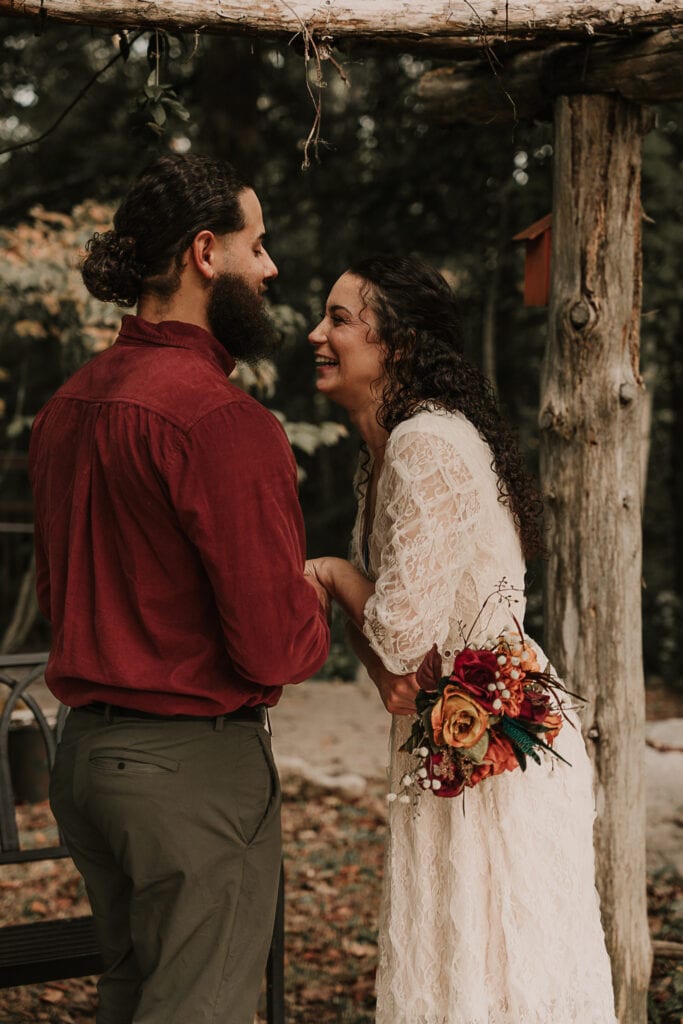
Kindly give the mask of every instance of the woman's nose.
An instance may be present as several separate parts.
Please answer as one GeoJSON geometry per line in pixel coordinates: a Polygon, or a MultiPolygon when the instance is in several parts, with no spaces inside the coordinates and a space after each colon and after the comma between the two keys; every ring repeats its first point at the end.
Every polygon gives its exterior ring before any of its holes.
{"type": "Polygon", "coordinates": [[[311,344],[319,344],[325,341],[325,337],[323,329],[324,318],[312,329],[308,336],[308,339],[311,344]]]}

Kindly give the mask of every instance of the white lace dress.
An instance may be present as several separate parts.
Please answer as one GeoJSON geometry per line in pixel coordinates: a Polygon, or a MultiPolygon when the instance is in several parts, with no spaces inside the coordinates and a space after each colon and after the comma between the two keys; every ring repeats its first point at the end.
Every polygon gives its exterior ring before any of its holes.
{"type": "MultiPolygon", "coordinates": [[[[379,1024],[615,1024],[610,967],[605,947],[594,880],[592,833],[594,814],[590,763],[580,733],[566,723],[554,745],[573,766],[549,759],[542,765],[494,777],[450,800],[423,793],[416,817],[410,805],[394,802],[390,808],[381,915],[376,1019],[379,1024]]],[[[499,502],[490,451],[473,426],[461,415],[425,409],[395,428],[389,439],[378,484],[375,515],[365,560],[362,550],[364,503],[361,497],[352,545],[352,561],[376,581],[376,591],[365,608],[365,634],[385,665],[396,674],[414,670],[435,641],[449,670],[461,637],[502,578],[522,589],[525,571],[519,542],[508,508],[499,502]]],[[[394,716],[390,744],[390,785],[395,789],[411,760],[398,750],[410,731],[412,718],[394,716]]],[[[511,622],[508,610],[499,607],[485,632],[497,632],[511,622]]],[[[524,608],[520,602],[514,612],[521,622],[524,608]]]]}

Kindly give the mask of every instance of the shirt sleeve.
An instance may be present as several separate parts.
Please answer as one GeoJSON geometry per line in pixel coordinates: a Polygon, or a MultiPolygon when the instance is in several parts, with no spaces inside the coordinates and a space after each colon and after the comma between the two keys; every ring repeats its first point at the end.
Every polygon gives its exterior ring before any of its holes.
{"type": "Polygon", "coordinates": [[[388,444],[377,502],[384,505],[389,524],[382,550],[374,594],[367,602],[364,611],[364,632],[372,648],[390,671],[400,674],[415,670],[435,642],[441,651],[450,631],[451,621],[457,621],[456,596],[464,573],[472,559],[472,544],[480,500],[474,476],[454,445],[440,435],[417,427],[402,427],[397,437],[392,436],[388,444]]]}
{"type": "Polygon", "coordinates": [[[288,440],[276,418],[253,400],[230,403],[203,417],[188,434],[170,475],[171,496],[183,530],[195,545],[214,592],[227,652],[236,670],[246,679],[271,687],[299,681],[313,675],[325,661],[329,647],[329,628],[315,591],[304,577],[305,543],[303,519],[297,495],[296,463],[288,440]]]}

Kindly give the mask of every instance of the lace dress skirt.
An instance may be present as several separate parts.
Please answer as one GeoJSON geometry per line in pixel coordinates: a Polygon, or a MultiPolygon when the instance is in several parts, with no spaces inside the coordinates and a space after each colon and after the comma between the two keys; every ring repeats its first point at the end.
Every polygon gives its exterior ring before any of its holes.
{"type": "MultiPolygon", "coordinates": [[[[542,765],[489,778],[456,799],[439,798],[425,792],[419,799],[417,812],[410,804],[391,803],[380,924],[380,950],[377,983],[377,1024],[616,1024],[610,970],[594,882],[592,770],[576,718],[576,730],[566,722],[554,746],[573,765],[569,767],[547,755],[542,765]]],[[[398,750],[410,731],[411,718],[394,716],[391,737],[391,786],[396,788],[412,759],[398,750]]]]}

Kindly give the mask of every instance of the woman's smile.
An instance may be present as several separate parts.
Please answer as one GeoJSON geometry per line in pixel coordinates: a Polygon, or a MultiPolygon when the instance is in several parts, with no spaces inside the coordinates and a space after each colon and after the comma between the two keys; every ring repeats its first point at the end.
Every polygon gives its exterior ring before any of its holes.
{"type": "Polygon", "coordinates": [[[338,280],[330,293],[322,320],[309,334],[309,340],[314,349],[317,389],[351,412],[373,400],[376,383],[384,377],[383,352],[376,333],[376,316],[365,300],[361,279],[347,272],[338,280]]]}

